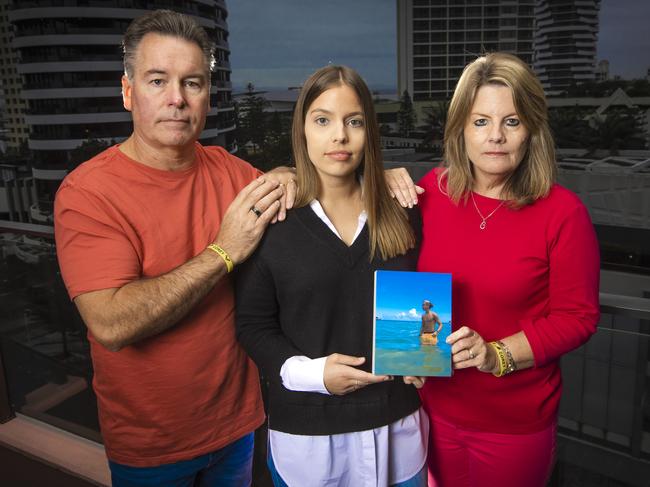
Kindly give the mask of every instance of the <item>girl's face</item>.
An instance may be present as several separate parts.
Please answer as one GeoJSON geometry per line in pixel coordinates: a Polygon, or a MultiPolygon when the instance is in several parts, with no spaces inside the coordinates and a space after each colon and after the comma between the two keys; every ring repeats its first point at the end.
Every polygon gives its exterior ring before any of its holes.
{"type": "Polygon", "coordinates": [[[326,178],[345,178],[354,177],[355,171],[363,159],[366,135],[364,115],[360,101],[354,90],[346,85],[339,85],[324,91],[308,108],[305,121],[305,134],[309,158],[314,165],[321,179],[326,178]]]}

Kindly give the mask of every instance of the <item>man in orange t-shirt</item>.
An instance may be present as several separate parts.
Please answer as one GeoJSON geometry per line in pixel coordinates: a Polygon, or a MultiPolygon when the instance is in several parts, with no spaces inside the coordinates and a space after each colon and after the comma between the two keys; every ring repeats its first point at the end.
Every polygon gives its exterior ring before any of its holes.
{"type": "Polygon", "coordinates": [[[124,107],[132,113],[134,132],[125,142],[108,149],[74,170],[61,185],[55,202],[55,230],[60,267],[68,290],[88,328],[101,427],[114,486],[191,485],[200,479],[201,485],[238,486],[251,484],[252,432],[265,421],[256,370],[237,343],[234,332],[234,301],[228,273],[254,250],[268,224],[275,218],[284,219],[284,204],[291,207],[293,190],[292,173],[286,169],[265,176],[219,147],[202,147],[197,140],[204,126],[209,104],[210,68],[213,63],[212,45],[205,31],[189,17],[169,11],[155,11],[133,21],[123,38],[125,73],[122,83],[124,107]]]}

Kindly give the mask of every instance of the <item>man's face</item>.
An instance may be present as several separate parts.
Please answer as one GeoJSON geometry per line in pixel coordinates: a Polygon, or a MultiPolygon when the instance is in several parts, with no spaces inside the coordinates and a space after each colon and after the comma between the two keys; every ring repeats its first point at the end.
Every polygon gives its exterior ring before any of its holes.
{"type": "Polygon", "coordinates": [[[132,112],[135,135],[147,145],[155,149],[177,148],[181,149],[193,145],[203,129],[209,107],[209,79],[202,51],[198,45],[179,38],[149,33],[142,38],[134,56],[132,79],[122,76],[123,101],[125,109],[132,112]]]}

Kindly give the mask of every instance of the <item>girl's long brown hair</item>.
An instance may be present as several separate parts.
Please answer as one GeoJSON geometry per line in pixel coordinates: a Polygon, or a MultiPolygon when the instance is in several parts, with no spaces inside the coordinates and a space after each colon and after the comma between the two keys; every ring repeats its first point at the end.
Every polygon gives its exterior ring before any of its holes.
{"type": "Polygon", "coordinates": [[[329,65],[318,70],[304,83],[294,111],[292,130],[293,155],[296,164],[298,189],[295,206],[299,207],[307,205],[320,194],[320,178],[308,154],[305,132],[305,124],[307,112],[314,100],[327,90],[337,86],[346,85],[353,89],[361,104],[364,116],[365,138],[364,156],[359,170],[363,177],[363,199],[368,218],[371,260],[377,254],[384,260],[403,254],[415,246],[415,236],[409,223],[406,211],[390,196],[385,179],[381,153],[378,123],[371,94],[366,84],[357,72],[346,66],[329,65]]]}

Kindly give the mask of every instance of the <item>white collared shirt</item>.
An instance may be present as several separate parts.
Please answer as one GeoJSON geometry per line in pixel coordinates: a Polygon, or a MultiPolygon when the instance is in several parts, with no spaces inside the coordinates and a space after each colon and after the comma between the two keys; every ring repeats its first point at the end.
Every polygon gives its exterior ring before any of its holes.
{"type": "MultiPolygon", "coordinates": [[[[426,460],[429,423],[425,412],[421,409],[388,425],[364,431],[322,436],[296,435],[269,429],[269,444],[275,466],[282,479],[290,486],[320,485],[315,479],[321,479],[328,485],[356,487],[371,486],[388,486],[410,479],[420,471],[426,460]]],[[[283,384],[289,390],[329,394],[324,384],[323,376],[326,357],[311,359],[305,356],[295,356],[286,360],[281,369],[280,373],[283,384]]],[[[318,217],[341,239],[338,232],[317,200],[313,200],[310,205],[318,217]]],[[[362,211],[358,219],[358,224],[353,241],[358,237],[367,221],[367,213],[362,211]]]]}

